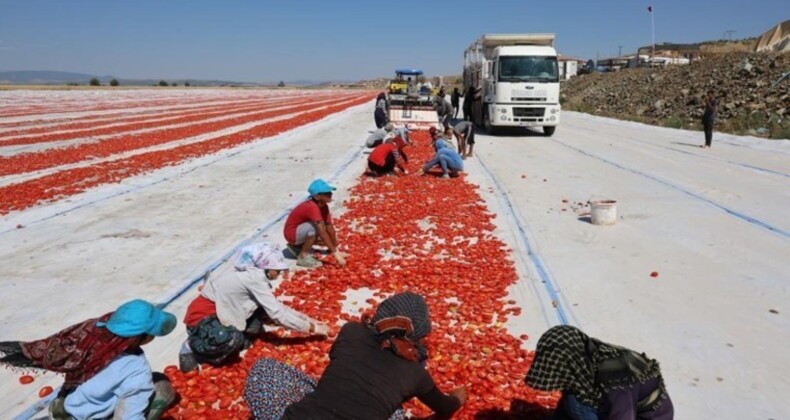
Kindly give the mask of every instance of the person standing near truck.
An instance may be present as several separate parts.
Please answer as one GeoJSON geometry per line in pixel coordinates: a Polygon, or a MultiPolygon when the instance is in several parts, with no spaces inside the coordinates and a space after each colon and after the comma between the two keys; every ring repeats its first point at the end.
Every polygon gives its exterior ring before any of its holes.
{"type": "Polygon", "coordinates": [[[381,128],[385,126],[389,122],[388,113],[387,114],[388,108],[386,94],[383,92],[378,95],[376,102],[376,105],[374,113],[374,117],[375,123],[377,128],[381,128]]]}
{"type": "Polygon", "coordinates": [[[450,122],[453,116],[454,112],[453,106],[445,97],[437,96],[434,101],[433,105],[435,110],[436,110],[439,122],[446,129],[450,127],[450,122]]]}
{"type": "Polygon", "coordinates": [[[454,110],[453,118],[457,120],[457,116],[459,109],[461,93],[457,87],[455,87],[451,95],[451,105],[453,106],[454,110]]]}
{"type": "Polygon", "coordinates": [[[458,151],[462,158],[465,159],[473,155],[473,148],[475,143],[474,134],[474,124],[470,121],[463,121],[453,126],[453,133],[458,142],[458,151]],[[467,150],[467,145],[468,147],[468,153],[467,150]]]}
{"type": "Polygon", "coordinates": [[[713,129],[720,101],[720,99],[716,97],[714,91],[710,90],[705,98],[705,109],[702,120],[705,136],[705,143],[704,148],[711,148],[712,140],[713,129]]]}

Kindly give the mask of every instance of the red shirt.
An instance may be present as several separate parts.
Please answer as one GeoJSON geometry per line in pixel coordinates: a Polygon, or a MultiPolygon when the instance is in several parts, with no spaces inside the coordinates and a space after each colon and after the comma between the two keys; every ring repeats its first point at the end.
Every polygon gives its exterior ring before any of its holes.
{"type": "Polygon", "coordinates": [[[396,151],[397,149],[395,145],[391,143],[384,143],[374,148],[370,154],[368,160],[379,166],[384,166],[388,155],[396,151]]]}
{"type": "Polygon", "coordinates": [[[332,221],[328,206],[319,206],[317,202],[312,199],[308,200],[300,204],[291,211],[285,223],[284,230],[284,234],[286,241],[290,244],[295,244],[296,238],[296,230],[298,226],[305,222],[317,223],[322,221],[327,224],[331,224],[332,221]]]}
{"type": "Polygon", "coordinates": [[[384,166],[386,162],[386,159],[389,154],[394,153],[396,163],[400,167],[402,164],[402,160],[399,153],[405,145],[405,143],[400,137],[396,137],[392,142],[382,144],[373,149],[369,157],[369,161],[379,166],[384,166]]]}
{"type": "Polygon", "coordinates": [[[192,301],[188,307],[184,320],[184,324],[188,327],[195,327],[203,319],[207,317],[216,315],[216,306],[214,302],[200,295],[192,301]]]}

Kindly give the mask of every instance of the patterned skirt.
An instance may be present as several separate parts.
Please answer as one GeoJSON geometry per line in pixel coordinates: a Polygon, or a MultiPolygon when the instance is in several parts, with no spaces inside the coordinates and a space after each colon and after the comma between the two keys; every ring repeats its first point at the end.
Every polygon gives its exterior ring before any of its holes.
{"type": "Polygon", "coordinates": [[[314,391],[317,384],[314,379],[297,369],[276,360],[268,358],[264,358],[257,361],[248,374],[244,395],[246,401],[255,418],[259,420],[280,419],[289,405],[299,401],[308,394],[314,391]]]}
{"type": "MultiPolygon", "coordinates": [[[[244,397],[256,420],[279,420],[290,405],[299,401],[307,395],[315,390],[317,383],[314,379],[296,368],[270,358],[264,358],[257,361],[249,372],[244,393],[244,397]]],[[[400,407],[388,420],[405,420],[405,412],[400,407]]]]}

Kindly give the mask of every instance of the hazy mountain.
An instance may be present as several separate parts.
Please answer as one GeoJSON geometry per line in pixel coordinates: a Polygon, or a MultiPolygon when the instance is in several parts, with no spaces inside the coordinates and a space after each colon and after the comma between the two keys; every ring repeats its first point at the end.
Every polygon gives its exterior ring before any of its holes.
{"type": "MultiPolygon", "coordinates": [[[[129,79],[111,76],[100,76],[82,73],[54,71],[27,71],[0,71],[0,84],[28,84],[51,85],[74,84],[87,85],[92,78],[98,78],[103,85],[107,85],[111,79],[116,78],[122,86],[147,86],[156,85],[162,80],[172,84],[174,82],[181,86],[188,82],[193,86],[275,86],[279,81],[257,83],[253,82],[245,82],[218,80],[186,79],[129,79]]],[[[295,81],[285,81],[286,86],[319,86],[338,82],[308,80],[297,80],[295,81]]]]}
{"type": "MultiPolygon", "coordinates": [[[[82,83],[87,84],[89,80],[98,76],[72,72],[50,71],[6,71],[0,73],[0,83],[7,84],[54,84],[77,83],[82,83]]],[[[108,82],[112,77],[108,76],[106,78],[108,82]]]]}

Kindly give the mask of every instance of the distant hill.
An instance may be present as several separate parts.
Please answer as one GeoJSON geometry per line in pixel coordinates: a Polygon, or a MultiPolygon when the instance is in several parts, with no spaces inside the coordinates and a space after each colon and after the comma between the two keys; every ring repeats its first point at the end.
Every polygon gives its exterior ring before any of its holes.
{"type": "MultiPolygon", "coordinates": [[[[83,83],[87,84],[89,80],[98,76],[73,72],[49,71],[7,71],[5,72],[0,72],[0,84],[54,84],[77,83],[83,83]]],[[[113,78],[108,76],[107,81],[113,78]]]]}
{"type": "Polygon", "coordinates": [[[193,86],[263,86],[267,84],[256,83],[218,80],[180,79],[129,79],[111,76],[101,76],[89,74],[72,72],[50,71],[35,71],[28,70],[24,71],[0,71],[0,84],[14,84],[22,85],[27,84],[50,85],[76,84],[87,85],[92,78],[98,78],[103,85],[107,84],[114,78],[118,80],[122,86],[146,86],[155,85],[164,80],[169,83],[175,83],[182,85],[187,81],[193,86]]]}
{"type": "MultiPolygon", "coordinates": [[[[117,79],[122,86],[147,86],[156,85],[162,80],[172,84],[176,83],[183,86],[186,81],[192,86],[232,86],[245,87],[274,86],[279,82],[244,82],[221,80],[183,79],[132,79],[110,76],[100,76],[89,74],[73,72],[24,70],[26,71],[0,71],[0,85],[24,85],[28,84],[43,85],[58,85],[71,84],[88,85],[91,78],[98,78],[103,85],[107,85],[113,78],[117,79]]],[[[295,81],[285,81],[286,86],[325,86],[337,83],[350,83],[346,81],[339,82],[331,81],[297,80],[295,81]]]]}

